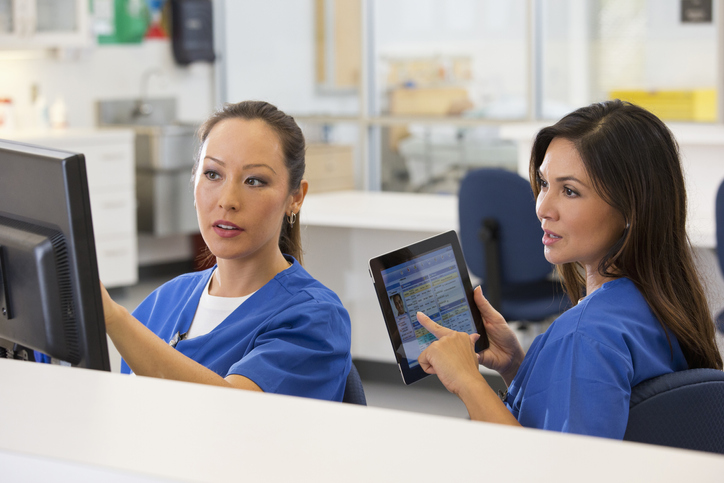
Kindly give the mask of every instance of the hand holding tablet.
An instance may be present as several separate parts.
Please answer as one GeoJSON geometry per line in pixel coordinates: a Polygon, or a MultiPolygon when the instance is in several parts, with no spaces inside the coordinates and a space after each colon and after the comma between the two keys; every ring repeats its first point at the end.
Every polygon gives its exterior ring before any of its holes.
{"type": "Polygon", "coordinates": [[[383,255],[370,259],[370,270],[398,365],[405,383],[410,384],[428,375],[419,364],[417,359],[426,347],[436,340],[435,336],[419,323],[415,314],[420,311],[442,326],[455,331],[480,335],[475,344],[475,351],[480,352],[488,347],[488,341],[480,313],[473,300],[473,291],[458,239],[455,231],[449,231],[383,255]]]}

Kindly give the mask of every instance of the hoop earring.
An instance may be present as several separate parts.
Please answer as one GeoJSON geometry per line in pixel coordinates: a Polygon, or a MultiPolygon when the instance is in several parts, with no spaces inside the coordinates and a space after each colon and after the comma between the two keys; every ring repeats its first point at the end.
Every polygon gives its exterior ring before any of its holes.
{"type": "Polygon", "coordinates": [[[296,213],[294,212],[290,212],[292,213],[288,216],[287,220],[290,225],[290,228],[294,228],[293,227],[296,221],[296,213]]]}

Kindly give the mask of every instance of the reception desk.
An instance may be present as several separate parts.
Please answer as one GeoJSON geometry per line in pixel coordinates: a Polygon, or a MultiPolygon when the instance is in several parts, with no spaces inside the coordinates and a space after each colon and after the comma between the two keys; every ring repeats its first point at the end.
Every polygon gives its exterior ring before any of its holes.
{"type": "Polygon", "coordinates": [[[367,482],[529,481],[572,482],[720,482],[724,473],[724,456],[595,438],[510,427],[406,412],[267,394],[3,359],[0,363],[3,396],[0,400],[0,473],[5,481],[111,481],[151,482],[162,481],[367,482]]]}

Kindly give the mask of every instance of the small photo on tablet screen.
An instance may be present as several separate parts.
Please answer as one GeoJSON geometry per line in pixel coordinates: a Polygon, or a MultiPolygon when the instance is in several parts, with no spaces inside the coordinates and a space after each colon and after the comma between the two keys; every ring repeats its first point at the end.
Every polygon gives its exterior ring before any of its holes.
{"type": "Polygon", "coordinates": [[[452,246],[448,245],[416,257],[409,261],[382,271],[381,274],[400,335],[405,355],[411,368],[418,365],[417,359],[423,350],[436,338],[430,333],[417,321],[416,312],[422,312],[439,324],[447,328],[472,334],[477,332],[467,301],[460,273],[457,267],[452,246]]]}

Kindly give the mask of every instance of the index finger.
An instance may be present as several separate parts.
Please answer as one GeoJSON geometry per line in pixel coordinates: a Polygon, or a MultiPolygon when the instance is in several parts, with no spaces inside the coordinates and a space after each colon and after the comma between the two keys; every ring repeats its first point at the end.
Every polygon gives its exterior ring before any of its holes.
{"type": "Polygon", "coordinates": [[[456,331],[454,331],[438,324],[422,312],[417,312],[416,314],[418,322],[438,339],[442,338],[444,336],[456,331]]]}

